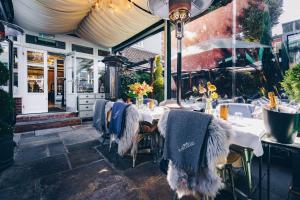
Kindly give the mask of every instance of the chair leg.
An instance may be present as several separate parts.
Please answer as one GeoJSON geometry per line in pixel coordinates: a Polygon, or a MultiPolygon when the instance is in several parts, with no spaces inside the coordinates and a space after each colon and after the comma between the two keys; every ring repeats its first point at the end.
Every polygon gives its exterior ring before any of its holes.
{"type": "Polygon", "coordinates": [[[171,192],[173,193],[172,196],[172,200],[177,200],[177,195],[175,191],[171,192]]]}
{"type": "Polygon", "coordinates": [[[113,137],[111,133],[110,137],[109,148],[109,153],[111,150],[113,139],[113,137]]]}
{"type": "Polygon", "coordinates": [[[135,168],[136,160],[137,154],[135,152],[132,157],[133,157],[133,160],[132,167],[135,168]]]}
{"type": "Polygon", "coordinates": [[[228,174],[231,187],[233,198],[235,200],[237,200],[235,189],[235,184],[233,175],[232,171],[232,167],[231,165],[226,167],[228,174]]]}
{"type": "Polygon", "coordinates": [[[246,150],[245,148],[243,157],[244,163],[245,171],[248,183],[248,187],[250,194],[252,191],[252,177],[251,162],[252,152],[250,152],[247,148],[246,150]]]}

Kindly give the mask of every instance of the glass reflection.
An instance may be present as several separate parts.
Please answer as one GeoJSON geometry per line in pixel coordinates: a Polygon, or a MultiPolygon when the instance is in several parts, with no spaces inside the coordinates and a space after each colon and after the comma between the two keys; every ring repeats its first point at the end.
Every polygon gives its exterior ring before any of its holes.
{"type": "Polygon", "coordinates": [[[94,78],[93,61],[92,59],[80,58],[76,58],[76,68],[77,86],[77,92],[80,93],[91,93],[93,92],[94,84],[94,78]]]}

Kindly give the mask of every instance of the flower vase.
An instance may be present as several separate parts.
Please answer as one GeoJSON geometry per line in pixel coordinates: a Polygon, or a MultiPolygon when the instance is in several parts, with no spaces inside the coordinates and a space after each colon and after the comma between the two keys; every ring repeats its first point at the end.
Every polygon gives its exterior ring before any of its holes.
{"type": "Polygon", "coordinates": [[[210,98],[206,98],[205,113],[208,114],[212,114],[213,113],[212,110],[213,108],[212,103],[212,99],[210,98]]]}
{"type": "Polygon", "coordinates": [[[143,105],[144,101],[143,96],[139,97],[136,97],[136,105],[138,109],[141,109],[143,105]]]}

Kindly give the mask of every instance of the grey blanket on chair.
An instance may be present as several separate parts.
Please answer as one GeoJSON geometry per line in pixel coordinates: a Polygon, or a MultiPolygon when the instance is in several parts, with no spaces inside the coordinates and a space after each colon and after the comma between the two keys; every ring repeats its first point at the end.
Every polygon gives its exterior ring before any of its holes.
{"type": "Polygon", "coordinates": [[[106,125],[105,106],[108,101],[104,99],[100,99],[95,102],[95,106],[93,120],[93,126],[98,130],[101,132],[106,131],[106,125]]]}
{"type": "Polygon", "coordinates": [[[213,116],[202,113],[190,111],[180,110],[171,110],[169,114],[168,119],[166,133],[166,137],[164,149],[164,158],[172,161],[175,166],[188,172],[193,174],[197,174],[203,168],[207,167],[206,156],[206,149],[208,137],[207,130],[213,116]]]}

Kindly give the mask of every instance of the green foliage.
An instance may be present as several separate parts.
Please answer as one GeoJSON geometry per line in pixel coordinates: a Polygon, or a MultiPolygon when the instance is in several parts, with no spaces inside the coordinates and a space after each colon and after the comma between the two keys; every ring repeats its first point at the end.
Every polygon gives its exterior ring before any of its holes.
{"type": "Polygon", "coordinates": [[[0,85],[4,85],[6,82],[7,84],[7,82],[9,78],[9,72],[6,66],[1,62],[0,63],[0,85]]]}
{"type": "Polygon", "coordinates": [[[159,102],[163,101],[164,99],[164,85],[163,70],[163,66],[161,62],[161,58],[159,55],[155,57],[155,66],[156,66],[154,71],[154,75],[153,90],[154,99],[155,99],[159,102]]]}
{"type": "Polygon", "coordinates": [[[246,40],[250,41],[254,41],[258,42],[262,40],[262,37],[266,37],[266,34],[268,34],[271,40],[271,28],[277,24],[280,16],[283,11],[282,5],[283,7],[283,0],[265,0],[263,1],[249,1],[248,7],[243,9],[242,15],[238,18],[240,29],[241,29],[246,40]]]}
{"type": "Polygon", "coordinates": [[[151,77],[151,74],[148,72],[139,71],[135,73],[139,76],[138,77],[139,81],[137,81],[141,83],[145,81],[147,84],[150,84],[151,80],[150,81],[151,77]]]}
{"type": "Polygon", "coordinates": [[[298,64],[286,71],[283,81],[282,80],[281,84],[287,94],[290,98],[299,102],[300,102],[300,64],[298,64]]]}
{"type": "MultiPolygon", "coordinates": [[[[14,107],[13,100],[9,95],[8,93],[1,89],[0,90],[0,108],[1,112],[0,119],[0,137],[3,136],[14,133],[13,132],[13,128],[14,122],[13,111],[14,107]]],[[[4,84],[8,81],[9,75],[8,70],[1,61],[0,63],[0,86],[4,84]]]]}
{"type": "Polygon", "coordinates": [[[131,95],[128,95],[129,90],[128,86],[134,83],[139,82],[139,77],[136,72],[127,70],[124,70],[120,72],[120,89],[119,87],[120,93],[120,97],[125,100],[126,99],[131,95]]]}
{"type": "Polygon", "coordinates": [[[243,10],[243,13],[238,19],[241,30],[242,30],[246,40],[251,41],[259,41],[261,37],[263,30],[263,15],[264,11],[261,7],[261,2],[254,1],[250,1],[248,7],[243,10]]]}

